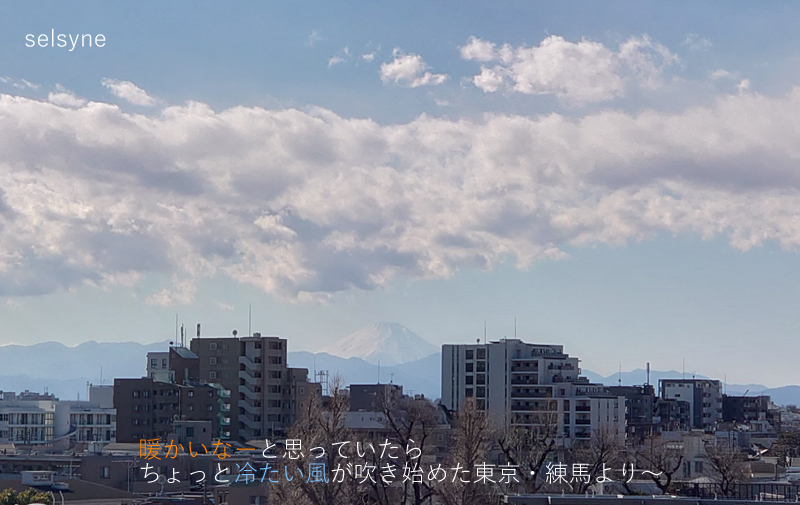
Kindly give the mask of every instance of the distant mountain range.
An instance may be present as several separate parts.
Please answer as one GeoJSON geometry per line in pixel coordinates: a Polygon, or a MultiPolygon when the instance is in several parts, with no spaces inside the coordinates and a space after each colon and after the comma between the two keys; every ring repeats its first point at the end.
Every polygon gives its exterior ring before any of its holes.
{"type": "Polygon", "coordinates": [[[325,353],[344,358],[360,358],[368,363],[376,365],[380,364],[389,366],[413,362],[439,352],[439,348],[430,343],[406,327],[398,323],[379,322],[365,327],[338,340],[321,351],[325,353]]]}
{"type": "MultiPolygon", "coordinates": [[[[402,385],[407,393],[421,393],[431,398],[439,398],[441,383],[441,355],[438,348],[399,323],[376,323],[339,339],[319,353],[301,352],[288,352],[288,366],[308,368],[310,379],[317,372],[326,371],[329,377],[339,374],[346,384],[363,383],[391,382],[402,385]]],[[[0,390],[21,392],[26,389],[41,392],[47,390],[62,399],[86,398],[87,382],[101,384],[113,384],[113,378],[144,376],[147,352],[167,350],[169,340],[145,345],[131,342],[115,343],[101,343],[90,341],[71,348],[55,341],[31,345],[0,346],[0,390]]],[[[724,389],[728,394],[739,395],[769,394],[775,403],[800,405],[800,386],[794,385],[772,388],[757,384],[727,384],[724,389]]],[[[583,374],[592,381],[610,385],[625,385],[644,384],[647,379],[646,371],[641,369],[614,374],[604,377],[584,368],[583,374]]],[[[683,377],[681,372],[651,370],[650,383],[657,384],[659,379],[683,377]]],[[[696,378],[707,378],[697,374],[696,378]]]]}
{"type": "Polygon", "coordinates": [[[26,389],[38,392],[50,391],[60,398],[72,400],[77,398],[86,399],[87,383],[97,384],[113,384],[114,377],[140,377],[145,374],[146,362],[146,353],[153,351],[165,351],[168,347],[169,341],[143,345],[131,342],[103,343],[89,341],[74,347],[69,347],[57,342],[47,342],[30,345],[9,345],[0,347],[0,390],[20,392],[26,389]]]}

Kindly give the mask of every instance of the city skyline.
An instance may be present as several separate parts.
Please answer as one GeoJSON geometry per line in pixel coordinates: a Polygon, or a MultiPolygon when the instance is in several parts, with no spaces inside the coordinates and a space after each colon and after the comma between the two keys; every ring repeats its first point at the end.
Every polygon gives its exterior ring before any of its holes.
{"type": "Polygon", "coordinates": [[[797,383],[800,283],[797,115],[800,111],[798,5],[713,2],[697,6],[561,3],[557,5],[422,3],[383,6],[313,2],[269,6],[247,1],[234,7],[180,2],[157,6],[87,2],[78,6],[13,4],[0,22],[0,290],[0,345],[58,341],[71,346],[88,340],[154,342],[173,338],[176,317],[191,330],[200,321],[207,335],[245,334],[252,306],[252,330],[289,339],[294,350],[316,351],[370,323],[397,320],[437,346],[483,339],[484,323],[490,340],[517,335],[526,342],[562,345],[587,368],[603,375],[642,367],[694,371],[733,383],[759,382],[771,387],[797,383]],[[41,34],[103,34],[103,47],[27,46],[41,34]]]}

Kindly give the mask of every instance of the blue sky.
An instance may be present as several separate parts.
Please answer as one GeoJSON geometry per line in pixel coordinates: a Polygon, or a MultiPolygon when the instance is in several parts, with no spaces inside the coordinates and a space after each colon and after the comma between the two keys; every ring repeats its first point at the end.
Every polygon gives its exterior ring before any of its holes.
{"type": "Polygon", "coordinates": [[[671,3],[589,2],[280,2],[80,2],[9,2],[0,9],[0,343],[102,340],[155,341],[173,337],[175,315],[190,328],[201,321],[206,335],[246,331],[248,306],[253,305],[253,330],[290,337],[293,349],[314,350],[375,320],[400,321],[435,344],[475,340],[487,322],[490,337],[513,336],[515,316],[521,339],[562,343],[590,369],[603,374],[640,367],[681,368],[735,382],[796,383],[800,256],[798,116],[800,112],[799,5],[792,3],[710,2],[688,6],[671,3]],[[52,33],[105,35],[104,48],[25,47],[25,36],[52,33]]]}

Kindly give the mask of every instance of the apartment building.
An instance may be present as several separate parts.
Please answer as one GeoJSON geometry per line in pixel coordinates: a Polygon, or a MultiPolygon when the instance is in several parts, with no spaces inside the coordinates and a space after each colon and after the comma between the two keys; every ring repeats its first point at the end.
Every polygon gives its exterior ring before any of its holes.
{"type": "Polygon", "coordinates": [[[114,405],[117,411],[117,442],[136,443],[143,439],[166,439],[175,432],[175,426],[178,421],[211,421],[214,438],[224,438],[226,431],[225,420],[229,418],[224,410],[224,392],[212,385],[198,383],[180,384],[155,380],[149,377],[140,378],[119,378],[114,380],[114,405]]]}
{"type": "Polygon", "coordinates": [[[450,410],[456,411],[467,401],[474,401],[477,408],[486,411],[495,426],[521,426],[548,430],[562,445],[569,446],[576,440],[588,440],[594,431],[605,430],[624,440],[625,434],[625,396],[613,394],[606,386],[591,383],[585,378],[580,376],[579,359],[564,353],[563,346],[526,343],[518,339],[502,339],[498,341],[472,344],[444,345],[442,352],[442,404],[450,410]]]}
{"type": "Polygon", "coordinates": [[[233,420],[230,431],[232,440],[244,441],[261,438],[278,439],[285,437],[288,429],[299,416],[305,399],[314,394],[321,395],[321,385],[308,381],[308,369],[291,368],[287,366],[287,340],[274,336],[263,336],[256,333],[249,337],[198,337],[191,340],[191,349],[199,358],[199,377],[201,381],[218,384],[223,388],[231,391],[230,406],[233,420]]]}
{"type": "Polygon", "coordinates": [[[689,405],[690,428],[703,430],[707,432],[713,432],[718,422],[722,421],[722,388],[719,380],[701,379],[660,379],[659,384],[660,398],[685,402],[689,405]]]}
{"type": "Polygon", "coordinates": [[[81,442],[101,441],[106,442],[116,442],[116,412],[112,405],[103,401],[97,401],[90,389],[90,401],[60,401],[51,395],[46,395],[47,400],[25,399],[26,395],[15,396],[12,392],[4,394],[4,398],[15,398],[0,400],[0,443],[10,443],[36,445],[51,444],[61,441],[66,444],[70,441],[81,442]]]}

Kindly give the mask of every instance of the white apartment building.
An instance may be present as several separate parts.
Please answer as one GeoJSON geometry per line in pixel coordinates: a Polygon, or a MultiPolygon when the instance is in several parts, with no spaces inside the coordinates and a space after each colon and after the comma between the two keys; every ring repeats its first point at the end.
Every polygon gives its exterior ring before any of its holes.
{"type": "Polygon", "coordinates": [[[52,443],[58,440],[72,439],[77,442],[87,442],[91,441],[116,442],[116,410],[107,401],[104,388],[90,388],[90,401],[29,400],[21,399],[0,400],[0,443],[10,443],[34,445],[52,443]],[[93,400],[92,396],[99,396],[99,400],[93,400]],[[96,389],[97,395],[91,395],[96,389]]]}
{"type": "Polygon", "coordinates": [[[606,430],[623,440],[625,436],[625,397],[612,395],[604,385],[591,383],[585,378],[580,376],[579,359],[564,353],[563,346],[525,343],[517,339],[503,339],[487,343],[444,345],[442,349],[442,404],[451,410],[457,411],[468,399],[474,400],[477,407],[488,412],[495,426],[523,426],[547,428],[561,444],[568,446],[575,440],[588,440],[595,431],[606,430]]]}

